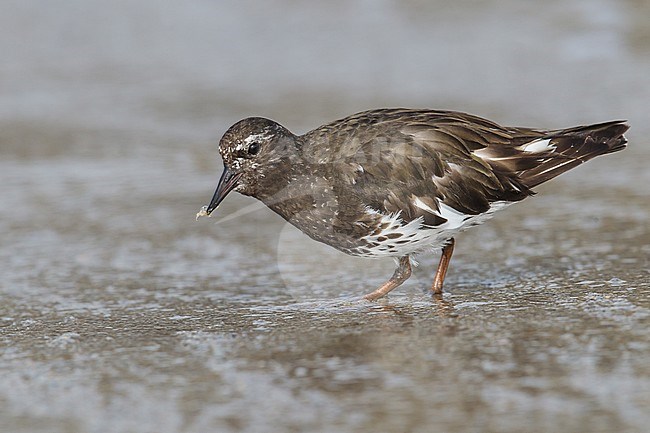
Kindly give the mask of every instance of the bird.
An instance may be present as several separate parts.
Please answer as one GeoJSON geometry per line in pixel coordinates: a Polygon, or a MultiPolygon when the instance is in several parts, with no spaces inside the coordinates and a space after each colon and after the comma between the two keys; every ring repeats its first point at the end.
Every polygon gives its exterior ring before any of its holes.
{"type": "Polygon", "coordinates": [[[301,135],[296,135],[277,122],[263,117],[248,117],[234,124],[222,136],[218,148],[224,168],[211,201],[198,212],[197,217],[210,216],[231,191],[255,198],[311,238],[353,256],[394,258],[397,266],[392,276],[378,288],[363,297],[371,302],[382,298],[409,278],[416,254],[441,250],[441,257],[429,292],[440,298],[458,233],[485,222],[497,212],[534,194],[533,188],[597,156],[616,152],[626,148],[625,132],[630,128],[624,119],[554,130],[503,126],[481,117],[458,111],[426,109],[383,108],[360,112],[326,124],[301,135]]]}

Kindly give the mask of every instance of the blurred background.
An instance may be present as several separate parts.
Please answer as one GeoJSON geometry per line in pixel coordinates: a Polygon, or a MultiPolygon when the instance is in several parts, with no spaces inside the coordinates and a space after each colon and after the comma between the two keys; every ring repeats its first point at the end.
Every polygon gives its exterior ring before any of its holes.
{"type": "Polygon", "coordinates": [[[649,306],[650,120],[650,2],[644,0],[482,1],[208,1],[3,0],[0,4],[0,216],[0,429],[4,431],[451,431],[643,431],[650,420],[649,306]],[[311,241],[250,199],[231,194],[218,211],[237,218],[194,221],[195,213],[210,200],[222,166],[216,150],[219,138],[233,122],[252,115],[273,118],[297,134],[361,110],[381,107],[425,107],[468,111],[505,125],[556,128],[623,118],[631,124],[627,151],[598,159],[540,188],[540,194],[459,238],[443,304],[432,301],[423,291],[430,283],[437,256],[423,256],[413,278],[383,303],[370,305],[348,300],[375,287],[392,274],[393,262],[353,259],[311,241]]]}

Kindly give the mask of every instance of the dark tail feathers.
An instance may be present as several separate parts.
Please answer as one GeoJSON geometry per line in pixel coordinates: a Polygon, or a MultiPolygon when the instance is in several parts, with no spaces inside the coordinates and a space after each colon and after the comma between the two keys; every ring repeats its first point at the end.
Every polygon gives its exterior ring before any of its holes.
{"type": "Polygon", "coordinates": [[[540,156],[541,162],[533,168],[520,172],[520,178],[523,183],[530,188],[534,187],[551,179],[597,156],[620,151],[626,147],[627,139],[622,135],[630,128],[623,119],[592,125],[575,127],[566,129],[550,131],[542,140],[550,139],[550,146],[556,147],[553,151],[540,156]]]}

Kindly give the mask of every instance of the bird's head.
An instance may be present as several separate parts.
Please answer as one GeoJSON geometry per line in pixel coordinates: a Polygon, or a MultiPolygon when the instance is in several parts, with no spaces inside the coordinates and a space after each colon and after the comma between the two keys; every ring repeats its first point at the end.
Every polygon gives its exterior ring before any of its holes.
{"type": "Polygon", "coordinates": [[[209,215],[214,211],[229,192],[233,190],[245,195],[255,196],[266,183],[273,181],[271,173],[277,173],[296,151],[297,137],[281,125],[269,119],[257,117],[252,117],[241,120],[229,128],[220,140],[219,151],[223,161],[224,169],[210,204],[202,209],[197,216],[209,215]]]}

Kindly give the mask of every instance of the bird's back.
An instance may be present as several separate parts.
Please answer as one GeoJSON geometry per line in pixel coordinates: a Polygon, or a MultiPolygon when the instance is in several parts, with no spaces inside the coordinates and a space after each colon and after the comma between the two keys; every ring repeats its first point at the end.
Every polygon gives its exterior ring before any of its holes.
{"type": "Polygon", "coordinates": [[[435,110],[381,109],[359,113],[322,126],[304,135],[305,154],[316,162],[330,164],[349,191],[363,199],[370,208],[387,214],[400,212],[406,222],[422,216],[426,224],[434,226],[444,223],[440,213],[441,204],[468,215],[477,215],[488,210],[493,202],[516,202],[532,194],[532,188],[596,156],[617,151],[625,147],[626,141],[622,134],[629,128],[623,121],[617,121],[559,130],[540,130],[516,127],[504,127],[483,118],[460,112],[435,110]]]}
{"type": "Polygon", "coordinates": [[[402,219],[407,222],[422,217],[425,224],[432,226],[443,224],[445,220],[440,211],[441,203],[465,214],[476,215],[488,210],[492,201],[519,201],[532,193],[515,175],[499,165],[494,166],[474,153],[492,146],[507,146],[533,140],[544,135],[540,131],[522,130],[518,134],[485,119],[457,112],[427,110],[383,109],[360,113],[323,126],[305,135],[306,153],[320,163],[329,164],[350,194],[358,196],[370,208],[384,214],[400,213],[402,219]]]}

